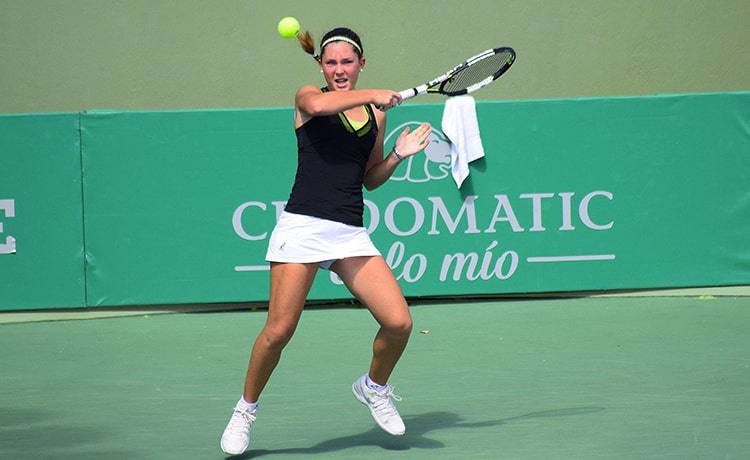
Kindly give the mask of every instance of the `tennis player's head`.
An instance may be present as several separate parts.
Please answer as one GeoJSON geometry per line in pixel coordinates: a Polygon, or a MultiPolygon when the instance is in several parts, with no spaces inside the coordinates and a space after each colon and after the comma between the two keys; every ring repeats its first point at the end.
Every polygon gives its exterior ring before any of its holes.
{"type": "Polygon", "coordinates": [[[363,70],[365,63],[363,52],[363,47],[360,37],[349,28],[340,27],[327,32],[321,40],[319,53],[316,53],[315,43],[308,31],[300,32],[297,37],[304,51],[313,56],[318,63],[330,90],[339,91],[355,89],[359,74],[363,70]]]}

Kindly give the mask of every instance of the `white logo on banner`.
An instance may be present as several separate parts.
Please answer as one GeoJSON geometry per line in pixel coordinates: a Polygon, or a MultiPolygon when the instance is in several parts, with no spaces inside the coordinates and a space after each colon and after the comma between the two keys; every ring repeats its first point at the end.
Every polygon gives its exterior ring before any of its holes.
{"type": "MultiPolygon", "coordinates": [[[[434,127],[429,139],[429,143],[424,151],[424,155],[417,155],[411,156],[404,160],[405,167],[401,168],[392,175],[390,180],[399,181],[407,181],[411,183],[421,183],[433,180],[440,180],[450,177],[451,171],[451,151],[450,142],[446,135],[434,127]]],[[[385,137],[384,142],[386,146],[391,138],[398,135],[404,128],[409,127],[414,131],[422,122],[407,122],[397,127],[393,130],[385,137]]]]}
{"type": "MultiPolygon", "coordinates": [[[[0,219],[0,255],[5,254],[16,254],[16,239],[12,236],[8,235],[3,240],[2,236],[4,229],[3,221],[0,219]]],[[[0,199],[0,211],[3,211],[4,217],[11,218],[15,217],[15,201],[11,199],[0,199]]],[[[1,214],[0,218],[3,217],[1,214]]]]}

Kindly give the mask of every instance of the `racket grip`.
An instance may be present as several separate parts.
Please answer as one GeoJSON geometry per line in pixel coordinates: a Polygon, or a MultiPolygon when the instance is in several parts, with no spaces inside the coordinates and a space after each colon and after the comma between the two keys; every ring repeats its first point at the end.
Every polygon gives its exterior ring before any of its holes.
{"type": "MultiPolygon", "coordinates": [[[[414,97],[420,94],[425,94],[427,91],[427,85],[421,85],[421,86],[400,91],[399,93],[403,101],[414,97]]],[[[376,106],[377,109],[383,111],[383,106],[376,106]]]]}
{"type": "Polygon", "coordinates": [[[416,88],[411,88],[399,92],[402,98],[402,100],[406,100],[411,98],[417,95],[418,93],[416,88]]]}
{"type": "MultiPolygon", "coordinates": [[[[385,111],[386,109],[381,105],[375,105],[376,109],[380,111],[385,111]]],[[[408,91],[406,90],[399,93],[401,96],[403,101],[404,98],[404,93],[408,91]]],[[[412,97],[414,96],[410,96],[408,97],[412,97]]]]}
{"type": "Polygon", "coordinates": [[[427,93],[428,85],[424,84],[417,87],[404,90],[399,93],[402,97],[402,100],[406,100],[414,97],[418,95],[425,94],[427,93]]]}

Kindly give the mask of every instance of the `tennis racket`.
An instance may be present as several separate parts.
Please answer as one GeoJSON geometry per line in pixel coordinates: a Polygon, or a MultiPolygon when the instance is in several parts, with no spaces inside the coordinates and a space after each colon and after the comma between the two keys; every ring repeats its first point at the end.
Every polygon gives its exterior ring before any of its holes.
{"type": "Polygon", "coordinates": [[[509,47],[500,47],[485,51],[465,61],[444,74],[425,84],[412,88],[400,91],[403,101],[419,95],[428,94],[441,94],[449,97],[467,94],[475,91],[493,82],[506,72],[514,62],[516,57],[515,51],[509,47]]]}

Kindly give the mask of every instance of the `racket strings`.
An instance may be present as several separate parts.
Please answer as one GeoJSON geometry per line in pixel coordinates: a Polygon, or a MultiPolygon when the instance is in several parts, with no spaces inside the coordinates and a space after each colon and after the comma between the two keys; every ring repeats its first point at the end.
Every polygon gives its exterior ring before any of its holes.
{"type": "Polygon", "coordinates": [[[463,68],[446,81],[442,88],[442,92],[446,94],[457,93],[462,93],[467,89],[491,77],[490,82],[501,74],[501,70],[508,65],[508,63],[512,56],[511,52],[501,52],[489,56],[473,63],[463,68]]]}

